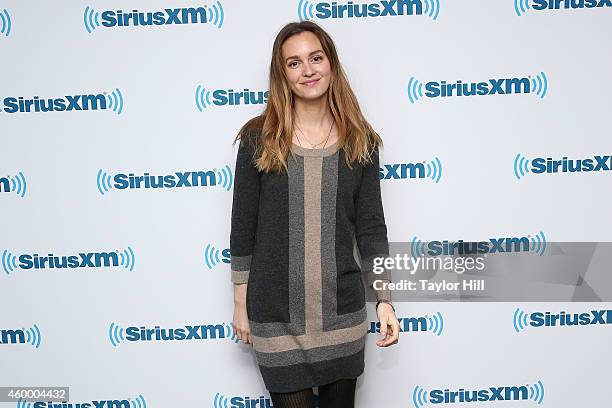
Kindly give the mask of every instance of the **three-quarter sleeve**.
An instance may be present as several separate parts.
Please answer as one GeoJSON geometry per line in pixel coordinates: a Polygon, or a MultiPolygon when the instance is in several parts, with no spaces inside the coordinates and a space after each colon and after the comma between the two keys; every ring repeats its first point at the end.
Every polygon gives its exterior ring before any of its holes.
{"type": "Polygon", "coordinates": [[[259,172],[253,164],[255,148],[248,139],[241,139],[237,155],[234,176],[233,200],[232,205],[230,241],[230,251],[231,281],[236,284],[248,283],[250,269],[256,234],[258,213],[260,182],[259,172]]]}
{"type": "Polygon", "coordinates": [[[362,272],[366,275],[366,279],[370,288],[375,291],[377,299],[391,301],[389,289],[374,289],[373,285],[375,280],[390,282],[390,277],[387,270],[379,274],[374,273],[373,268],[374,257],[386,257],[389,253],[389,246],[382,202],[379,174],[379,150],[377,147],[372,153],[372,161],[363,167],[361,181],[356,199],[356,207],[355,236],[361,259],[362,272]]]}

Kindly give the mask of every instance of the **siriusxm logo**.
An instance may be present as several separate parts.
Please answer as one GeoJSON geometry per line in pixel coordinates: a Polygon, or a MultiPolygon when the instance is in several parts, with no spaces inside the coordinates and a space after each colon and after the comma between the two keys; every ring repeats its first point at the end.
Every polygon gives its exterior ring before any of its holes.
{"type": "Polygon", "coordinates": [[[487,241],[471,242],[460,240],[456,242],[445,241],[435,241],[423,242],[415,236],[412,239],[410,245],[410,253],[413,258],[417,258],[427,256],[481,254],[507,253],[514,252],[534,252],[542,256],[546,248],[546,237],[541,230],[535,237],[530,236],[516,237],[491,238],[487,241]]]}
{"type": "Polygon", "coordinates": [[[226,165],[220,169],[215,168],[211,170],[197,171],[175,172],[171,174],[161,175],[152,175],[147,172],[140,176],[130,173],[118,173],[112,176],[100,168],[97,174],[96,182],[99,193],[104,195],[114,188],[118,190],[145,189],[166,189],[200,187],[211,187],[218,186],[227,191],[231,190],[233,179],[233,174],[229,166],[226,165]]]}
{"type": "Polygon", "coordinates": [[[0,329],[0,345],[17,344],[28,344],[36,348],[40,348],[41,338],[41,334],[38,327],[35,323],[31,328],[11,329],[0,329]]]}
{"type": "Polygon", "coordinates": [[[540,380],[536,383],[517,386],[508,386],[490,387],[482,389],[468,390],[461,388],[457,390],[443,389],[435,389],[428,391],[417,385],[413,390],[412,401],[415,408],[420,408],[428,404],[441,404],[458,403],[479,402],[533,400],[538,404],[542,403],[544,396],[544,386],[540,380]]]}
{"type": "Polygon", "coordinates": [[[163,328],[159,326],[155,326],[152,328],[132,326],[124,328],[111,321],[108,331],[108,337],[111,344],[116,347],[122,342],[127,341],[131,342],[152,341],[184,341],[197,340],[224,339],[226,338],[235,343],[239,341],[234,331],[232,326],[224,322],[218,324],[196,325],[187,325],[176,328],[163,328]]]}
{"type": "Polygon", "coordinates": [[[260,396],[257,398],[253,398],[246,396],[239,396],[227,397],[217,392],[214,397],[213,402],[213,408],[249,408],[253,407],[256,408],[273,408],[272,402],[270,398],[265,398],[264,396],[260,396]]]}
{"type": "Polygon", "coordinates": [[[612,0],[514,0],[514,6],[516,14],[520,16],[529,10],[540,11],[548,10],[569,9],[599,8],[608,7],[612,7],[612,0]]]}
{"type": "Polygon", "coordinates": [[[17,175],[13,176],[0,177],[0,193],[9,193],[14,192],[18,196],[23,198],[25,196],[27,189],[27,183],[23,174],[20,170],[17,175]]]}
{"type": "Polygon", "coordinates": [[[224,9],[219,1],[214,1],[212,6],[205,5],[197,7],[181,8],[166,8],[161,10],[142,12],[135,10],[130,11],[116,10],[105,10],[100,13],[87,5],[84,11],[83,20],[86,31],[91,34],[95,30],[100,27],[110,28],[123,27],[157,26],[174,25],[199,24],[209,24],[221,28],[224,21],[224,9]]]}
{"type": "Polygon", "coordinates": [[[241,105],[264,104],[268,102],[269,91],[252,91],[246,88],[242,91],[235,91],[232,89],[220,89],[208,90],[200,85],[197,85],[195,93],[195,101],[197,109],[201,112],[212,105],[219,106],[223,106],[228,105],[232,106],[237,105],[241,105]]]}
{"type": "Polygon", "coordinates": [[[38,95],[32,98],[18,97],[5,97],[0,102],[0,112],[11,113],[52,112],[84,111],[91,110],[110,110],[119,115],[123,110],[123,95],[117,87],[114,91],[94,94],[67,95],[57,98],[49,98],[41,99],[38,95]]]}
{"type": "MultiPolygon", "coordinates": [[[[427,315],[419,317],[402,317],[398,318],[400,325],[400,332],[412,332],[425,331],[432,332],[439,337],[442,333],[444,325],[444,320],[442,315],[439,311],[430,316],[427,315]]],[[[371,321],[368,330],[368,334],[376,333],[380,333],[380,322],[371,321]]]]}
{"type": "Polygon", "coordinates": [[[540,98],[544,98],[547,92],[548,84],[548,79],[544,72],[534,76],[510,78],[492,79],[481,82],[464,82],[460,80],[456,82],[452,83],[432,81],[425,83],[425,87],[418,79],[411,77],[408,82],[407,89],[407,93],[410,103],[414,104],[423,97],[436,98],[495,95],[522,94],[534,94],[540,98]]]}
{"type": "Polygon", "coordinates": [[[442,175],[442,166],[440,158],[436,157],[428,162],[426,161],[414,163],[402,163],[384,164],[384,167],[379,167],[379,180],[385,180],[411,179],[420,178],[420,179],[427,178],[432,180],[436,183],[439,183],[442,175]]]}
{"type": "Polygon", "coordinates": [[[588,312],[578,313],[573,313],[562,311],[560,313],[546,312],[537,312],[527,313],[517,308],[513,315],[513,326],[517,334],[529,327],[546,327],[569,326],[579,326],[602,325],[612,324],[612,310],[592,310],[588,312]]]}
{"type": "Polygon", "coordinates": [[[4,9],[0,11],[0,35],[3,35],[7,37],[10,35],[11,27],[12,25],[10,16],[9,12],[5,9],[4,9]]]}
{"type": "Polygon", "coordinates": [[[213,245],[209,243],[205,246],[204,253],[204,261],[209,270],[212,270],[214,267],[222,262],[226,264],[230,264],[230,249],[226,248],[221,250],[218,249],[213,245]]]}
{"type": "Polygon", "coordinates": [[[142,395],[138,395],[137,397],[125,399],[101,400],[92,400],[84,402],[64,402],[60,403],[56,402],[44,402],[40,401],[34,402],[18,401],[17,408],[147,408],[146,401],[142,395]]]}
{"type": "Polygon", "coordinates": [[[370,1],[359,2],[349,1],[345,3],[321,1],[314,2],[309,0],[299,0],[298,5],[298,16],[301,21],[315,19],[365,18],[395,16],[427,15],[434,20],[437,20],[440,9],[440,0],[390,0],[370,1]]]}
{"type": "Polygon", "coordinates": [[[6,250],[3,251],[1,260],[3,269],[8,276],[18,269],[26,270],[59,269],[93,268],[110,267],[123,267],[131,271],[133,270],[135,262],[135,257],[132,248],[128,246],[127,249],[108,252],[90,252],[86,253],[82,252],[75,255],[69,255],[57,256],[51,253],[46,256],[40,256],[37,254],[23,254],[16,256],[6,250]]]}
{"type": "Polygon", "coordinates": [[[529,173],[536,174],[570,173],[577,172],[600,172],[612,170],[612,156],[608,155],[595,155],[591,157],[579,159],[570,159],[566,157],[558,159],[539,157],[530,160],[526,158],[519,152],[514,159],[513,168],[515,177],[519,180],[524,177],[529,173]]]}

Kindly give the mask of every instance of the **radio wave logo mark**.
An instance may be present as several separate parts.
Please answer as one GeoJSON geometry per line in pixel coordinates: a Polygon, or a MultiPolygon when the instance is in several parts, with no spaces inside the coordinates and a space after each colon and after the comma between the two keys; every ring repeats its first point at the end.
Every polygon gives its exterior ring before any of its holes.
{"type": "Polygon", "coordinates": [[[544,387],[541,381],[539,381],[533,385],[529,385],[529,393],[530,391],[529,399],[535,400],[534,401],[541,405],[544,398],[544,387]]]}
{"type": "Polygon", "coordinates": [[[426,175],[427,178],[431,178],[435,183],[439,183],[440,180],[442,175],[442,167],[441,162],[438,157],[436,157],[428,163],[426,163],[427,172],[426,175]]]}
{"type": "Polygon", "coordinates": [[[529,0],[514,0],[514,5],[515,11],[518,16],[520,16],[525,13],[525,12],[531,8],[529,4],[529,0]]]}
{"type": "Polygon", "coordinates": [[[1,34],[7,37],[10,35],[12,24],[11,20],[10,15],[6,9],[3,9],[0,13],[0,34],[1,34]]]}
{"type": "Polygon", "coordinates": [[[412,398],[413,402],[415,408],[420,408],[424,406],[424,405],[428,403],[427,398],[428,394],[426,390],[425,390],[421,387],[417,385],[414,389],[412,398]]]}
{"type": "Polygon", "coordinates": [[[15,192],[19,196],[23,198],[27,191],[27,183],[26,179],[20,170],[15,176],[11,177],[9,175],[10,185],[11,191],[15,192]]]}
{"type": "Polygon", "coordinates": [[[220,170],[216,169],[212,169],[216,172],[216,184],[227,191],[231,190],[233,182],[233,175],[231,169],[228,164],[224,166],[220,170]]]}
{"type": "Polygon", "coordinates": [[[146,408],[146,401],[142,395],[138,395],[135,399],[129,398],[130,408],[146,408]]]}
{"type": "Polygon", "coordinates": [[[114,347],[118,347],[117,346],[120,342],[125,341],[124,334],[124,329],[118,325],[113,322],[109,325],[109,326],[108,334],[110,341],[113,346],[114,347]]]}
{"type": "Polygon", "coordinates": [[[200,85],[198,85],[196,89],[195,96],[195,100],[197,109],[201,112],[208,106],[212,104],[211,99],[211,92],[206,90],[205,88],[200,85]]]}
{"type": "Polygon", "coordinates": [[[87,32],[91,34],[96,28],[100,26],[99,19],[99,13],[92,8],[87,5],[84,11],[83,21],[87,32]]]}
{"type": "Polygon", "coordinates": [[[535,252],[539,254],[541,256],[543,256],[547,245],[546,238],[543,232],[541,231],[534,237],[527,236],[529,237],[531,242],[531,246],[530,250],[535,252]]]}
{"type": "Polygon", "coordinates": [[[521,178],[526,176],[526,174],[530,172],[529,168],[529,164],[530,160],[526,158],[520,153],[518,153],[514,160],[514,173],[517,180],[520,180],[521,178]]]}
{"type": "Polygon", "coordinates": [[[425,252],[425,243],[423,242],[415,236],[411,239],[410,248],[411,257],[416,258],[424,256],[425,252]]]}
{"type": "Polygon", "coordinates": [[[412,104],[416,103],[419,99],[423,98],[423,83],[422,83],[413,77],[410,77],[407,87],[407,92],[409,100],[412,104]]]}
{"type": "Polygon", "coordinates": [[[107,173],[101,169],[98,170],[96,181],[98,190],[102,196],[108,192],[108,191],[112,189],[111,176],[107,173]]]}
{"type": "Polygon", "coordinates": [[[32,408],[32,402],[26,401],[24,401],[20,399],[17,403],[17,408],[32,408]]]}
{"type": "Polygon", "coordinates": [[[221,28],[223,24],[224,20],[224,10],[220,2],[216,1],[211,7],[207,8],[207,21],[211,22],[211,24],[219,28],[221,28]]]}
{"type": "Polygon", "coordinates": [[[306,0],[300,0],[298,4],[298,16],[300,20],[300,21],[309,20],[314,18],[314,11],[313,13],[314,4],[313,2],[306,0]]]}
{"type": "Polygon", "coordinates": [[[240,341],[239,340],[233,328],[233,326],[228,324],[224,322],[223,324],[225,329],[225,337],[234,342],[234,343],[238,343],[240,341]]]}
{"type": "Polygon", "coordinates": [[[425,14],[430,16],[434,21],[437,20],[439,14],[440,8],[440,1],[438,0],[423,0],[424,5],[425,3],[425,8],[424,12],[425,14]]]}
{"type": "Polygon", "coordinates": [[[123,96],[120,90],[117,88],[110,93],[104,92],[104,94],[107,100],[108,107],[112,110],[119,115],[121,114],[123,109],[124,103],[123,96]]]}
{"type": "Polygon", "coordinates": [[[25,341],[29,344],[30,344],[36,348],[40,348],[41,338],[41,334],[39,329],[37,325],[35,323],[33,326],[27,329],[23,329],[27,336],[25,341]]]}
{"type": "Polygon", "coordinates": [[[17,256],[13,255],[13,254],[6,250],[4,250],[2,254],[2,267],[6,274],[9,275],[17,269],[18,269],[17,262],[17,256]]]}
{"type": "Polygon", "coordinates": [[[546,74],[542,71],[534,77],[529,78],[531,79],[532,92],[533,92],[542,99],[544,98],[547,92],[548,86],[548,82],[546,74]]]}
{"type": "Polygon", "coordinates": [[[439,312],[435,312],[432,317],[427,317],[428,325],[427,329],[432,332],[438,336],[440,336],[442,333],[444,325],[443,315],[439,312]]]}
{"type": "Polygon", "coordinates": [[[213,402],[213,407],[216,408],[230,408],[230,403],[228,398],[217,392],[214,397],[213,402]]]}
{"type": "Polygon", "coordinates": [[[204,250],[204,261],[209,270],[211,270],[218,264],[222,262],[220,257],[221,251],[215,248],[215,246],[208,243],[204,250]]]}
{"type": "Polygon", "coordinates": [[[120,260],[120,265],[123,266],[131,271],[133,271],[135,263],[135,256],[133,251],[131,247],[129,245],[126,250],[125,248],[122,252],[120,251],[119,250],[120,260]]]}
{"type": "Polygon", "coordinates": [[[523,311],[519,308],[517,308],[514,313],[513,318],[513,325],[516,332],[518,333],[522,331],[528,327],[528,313],[527,313],[523,311]]]}

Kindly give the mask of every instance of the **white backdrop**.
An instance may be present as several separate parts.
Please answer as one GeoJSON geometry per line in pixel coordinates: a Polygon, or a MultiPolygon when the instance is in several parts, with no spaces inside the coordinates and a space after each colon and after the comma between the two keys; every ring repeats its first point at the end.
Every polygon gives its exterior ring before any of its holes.
{"type": "MultiPolygon", "coordinates": [[[[210,3],[176,0],[26,2],[0,0],[0,127],[2,159],[0,163],[0,202],[3,218],[0,240],[0,386],[70,386],[70,401],[98,406],[165,407],[192,406],[271,407],[249,346],[234,341],[229,329],[233,310],[228,253],[232,179],[236,150],[230,143],[243,122],[262,111],[263,104],[222,104],[218,95],[235,91],[265,92],[272,42],[278,30],[305,10],[334,37],[344,67],[366,115],[385,142],[380,164],[435,163],[437,176],[381,180],[390,241],[481,239],[544,233],[548,241],[612,241],[610,172],[605,166],[594,171],[521,174],[514,166],[518,154],[525,158],[582,159],[611,155],[610,94],[612,7],[603,0],[601,7],[541,9],[545,1],[510,0],[414,1],[413,14],[347,18],[324,18],[332,2],[226,0],[210,3]],[[113,13],[147,12],[186,7],[206,7],[206,22],[144,26],[107,26],[113,13]],[[524,93],[433,97],[426,92],[436,82],[490,83],[507,78],[527,78],[524,93]],[[208,172],[208,185],[168,188],[120,188],[119,175],[174,175],[178,172],[208,172]],[[82,253],[115,257],[116,263],[70,268],[30,267],[28,260],[53,254],[60,257],[82,253]],[[203,325],[206,339],[133,341],[128,328],[180,328],[203,325]],[[26,100],[68,99],[84,102],[74,95],[100,95],[95,110],[26,111],[26,100]]],[[[609,303],[586,304],[568,303],[396,303],[398,318],[443,316],[443,330],[405,331],[396,346],[379,350],[374,332],[366,347],[366,373],[358,380],[358,407],[485,406],[601,407],[607,400],[612,337],[607,324],[566,327],[530,327],[517,333],[512,322],[515,310],[583,313],[611,307],[609,303]],[[527,399],[457,403],[436,400],[437,392],[517,386],[529,391],[527,399]]],[[[52,407],[42,402],[21,406],[52,407]]],[[[370,320],[377,319],[370,304],[370,320]]]]}

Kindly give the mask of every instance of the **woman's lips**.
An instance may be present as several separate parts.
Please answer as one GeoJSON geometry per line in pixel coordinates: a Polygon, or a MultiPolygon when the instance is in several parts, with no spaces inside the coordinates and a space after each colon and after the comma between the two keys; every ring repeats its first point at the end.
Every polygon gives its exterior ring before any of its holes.
{"type": "Polygon", "coordinates": [[[319,80],[318,78],[317,80],[309,81],[301,83],[306,86],[312,86],[316,84],[319,80]]]}

